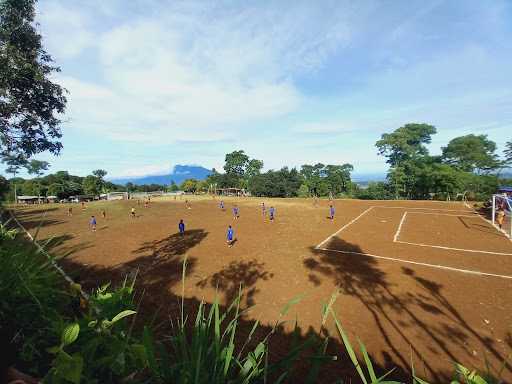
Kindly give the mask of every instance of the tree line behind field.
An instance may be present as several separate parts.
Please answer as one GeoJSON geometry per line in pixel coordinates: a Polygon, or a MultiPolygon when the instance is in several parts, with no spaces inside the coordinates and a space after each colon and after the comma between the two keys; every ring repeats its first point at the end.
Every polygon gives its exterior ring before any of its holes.
{"type": "Polygon", "coordinates": [[[484,135],[468,135],[454,138],[446,146],[441,148],[441,155],[435,156],[430,155],[427,147],[436,131],[436,127],[426,124],[407,124],[390,133],[383,134],[375,144],[379,154],[385,157],[389,167],[386,181],[369,183],[366,189],[351,181],[352,165],[347,163],[338,165],[317,163],[313,165],[304,164],[299,168],[284,167],[278,170],[263,171],[264,161],[256,159],[251,159],[242,149],[226,154],[222,173],[215,170],[204,180],[188,179],[179,185],[172,181],[170,185],[151,184],[147,185],[136,185],[132,183],[120,185],[104,180],[107,171],[99,169],[84,177],[71,175],[64,170],[45,176],[41,175],[50,167],[47,162],[32,160],[22,163],[4,161],[8,166],[6,170],[15,176],[23,166],[36,178],[29,179],[14,177],[9,180],[0,177],[0,191],[13,199],[15,186],[19,195],[56,196],[66,198],[73,195],[94,194],[119,191],[136,192],[167,191],[171,192],[204,193],[223,188],[238,188],[246,190],[254,196],[279,197],[351,197],[365,199],[438,199],[455,198],[465,193],[469,199],[485,200],[502,184],[512,184],[512,179],[500,178],[500,172],[512,163],[512,141],[508,142],[501,158],[497,153],[496,144],[484,135]]]}
{"type": "Polygon", "coordinates": [[[499,177],[503,170],[512,163],[512,140],[507,143],[503,155],[499,157],[496,144],[485,135],[470,134],[452,139],[446,146],[441,148],[441,155],[435,156],[430,155],[426,145],[431,143],[432,136],[438,132],[433,125],[412,123],[403,126],[390,133],[383,134],[375,144],[379,154],[385,157],[389,166],[386,181],[369,183],[366,189],[351,181],[351,173],[354,168],[351,164],[327,165],[320,163],[312,165],[302,165],[299,169],[284,167],[278,170],[270,170],[262,172],[264,161],[251,158],[241,150],[226,154],[223,174],[212,169],[212,174],[204,181],[188,179],[180,187],[187,192],[199,192],[214,188],[240,188],[245,189],[255,196],[282,197],[310,197],[314,196],[351,197],[366,199],[439,199],[455,198],[466,193],[469,199],[484,200],[494,193],[500,184],[512,183],[512,179],[499,177]]]}

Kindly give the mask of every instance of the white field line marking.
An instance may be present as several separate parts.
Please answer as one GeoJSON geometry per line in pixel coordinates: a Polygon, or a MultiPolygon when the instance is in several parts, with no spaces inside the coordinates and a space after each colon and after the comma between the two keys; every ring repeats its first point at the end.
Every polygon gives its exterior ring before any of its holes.
{"type": "Polygon", "coordinates": [[[328,237],[323,241],[314,248],[318,249],[332,238],[354,223],[360,218],[374,208],[374,206],[371,206],[355,218],[346,224],[333,234],[328,237]]]}
{"type": "Polygon", "coordinates": [[[457,214],[440,213],[430,212],[408,212],[412,214],[432,215],[448,216],[457,217],[462,217],[475,218],[476,216],[476,214],[471,215],[457,214]]]}
{"type": "Polygon", "coordinates": [[[508,275],[503,275],[483,272],[472,270],[461,269],[442,265],[432,264],[400,259],[396,258],[388,257],[365,253],[349,251],[335,250],[324,248],[317,248],[318,250],[330,252],[334,252],[346,254],[352,254],[365,256],[373,258],[402,263],[417,265],[426,267],[458,272],[480,276],[496,277],[501,278],[508,279],[512,279],[512,276],[508,275]]]}
{"type": "MultiPolygon", "coordinates": [[[[419,210],[440,211],[462,212],[469,213],[467,210],[457,209],[451,209],[431,208],[426,208],[410,207],[390,206],[385,206],[375,205],[374,208],[395,209],[403,209],[408,211],[411,210],[419,210]]],[[[474,212],[473,210],[470,212],[474,212]]]]}
{"type": "Polygon", "coordinates": [[[418,246],[435,248],[447,250],[451,250],[467,252],[476,253],[480,253],[498,255],[508,256],[512,256],[512,253],[506,253],[487,251],[479,250],[465,249],[442,246],[425,244],[420,243],[416,243],[401,241],[397,240],[396,243],[400,243],[405,244],[418,246]]]}
{"type": "Polygon", "coordinates": [[[393,242],[397,242],[401,229],[406,217],[408,212],[406,211],[405,211],[402,217],[396,232],[394,236],[393,242]]]}

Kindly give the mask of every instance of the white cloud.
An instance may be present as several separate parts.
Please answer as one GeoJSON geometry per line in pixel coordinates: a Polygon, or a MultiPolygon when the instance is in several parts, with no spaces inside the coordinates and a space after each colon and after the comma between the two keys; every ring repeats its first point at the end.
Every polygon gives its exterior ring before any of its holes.
{"type": "Polygon", "coordinates": [[[90,30],[91,20],[88,14],[84,13],[72,8],[68,2],[65,7],[61,2],[51,1],[38,2],[38,20],[41,26],[45,44],[50,52],[57,60],[73,58],[79,55],[84,49],[93,45],[95,41],[95,34],[90,30]]]}
{"type": "MultiPolygon", "coordinates": [[[[78,78],[62,77],[62,83],[70,90],[68,115],[75,129],[94,130],[117,140],[168,143],[180,140],[221,140],[243,135],[241,127],[245,124],[286,115],[300,107],[304,100],[293,80],[298,72],[317,70],[329,54],[347,43],[351,36],[348,20],[351,14],[337,7],[335,12],[305,4],[294,7],[245,8],[241,9],[221,8],[213,6],[177,3],[149,18],[143,15],[120,24],[102,34],[97,43],[99,64],[105,81],[100,85],[88,83],[78,78]],[[313,19],[314,15],[324,18],[321,23],[313,19]]],[[[55,7],[54,15],[66,14],[62,7],[55,7]]],[[[53,25],[58,24],[56,19],[46,17],[45,21],[53,25]]],[[[67,54],[74,53],[64,47],[67,54]]],[[[76,19],[73,24],[81,25],[76,19]]]]}

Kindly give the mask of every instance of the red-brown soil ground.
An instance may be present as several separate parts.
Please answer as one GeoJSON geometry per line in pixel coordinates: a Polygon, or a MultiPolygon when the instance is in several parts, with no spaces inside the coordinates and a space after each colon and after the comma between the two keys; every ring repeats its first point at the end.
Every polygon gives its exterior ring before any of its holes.
{"type": "MultiPolygon", "coordinates": [[[[337,200],[335,221],[328,220],[328,201],[320,201],[317,207],[308,199],[237,199],[225,199],[226,211],[221,211],[218,206],[219,200],[199,199],[192,201],[192,209],[186,209],[184,200],[155,200],[148,209],[132,201],[88,203],[85,210],[73,204],[73,217],[67,217],[67,205],[53,205],[19,208],[16,213],[24,226],[34,234],[41,218],[45,221],[38,234],[38,240],[52,239],[48,245],[53,255],[66,257],[60,261],[67,271],[89,287],[139,271],[137,284],[153,307],[175,308],[176,297],[181,294],[181,263],[186,254],[188,261],[185,295],[189,302],[213,301],[217,291],[224,303],[228,303],[236,296],[240,282],[245,290],[244,306],[253,305],[244,320],[259,320],[270,327],[279,317],[280,310],[290,299],[303,294],[303,298],[285,317],[291,322],[281,330],[275,350],[286,349],[285,342],[296,318],[303,333],[319,330],[322,306],[336,290],[340,291],[334,309],[352,340],[362,339],[380,370],[397,366],[401,375],[406,375],[413,361],[417,373],[435,382],[447,382],[452,371],[452,362],[457,361],[469,367],[483,368],[486,359],[495,371],[512,351],[512,243],[474,212],[460,203],[405,201],[400,202],[337,200]],[[261,201],[276,208],[276,220],[272,223],[261,213],[261,201]],[[237,241],[231,249],[226,246],[226,231],[229,224],[233,225],[237,241]],[[184,239],[177,234],[178,219],[184,219],[187,231],[184,239]],[[88,230],[88,220],[94,214],[99,222],[97,232],[88,230]],[[235,203],[240,207],[240,219],[233,220],[232,208],[235,203]],[[320,251],[316,246],[348,223],[343,230],[322,244],[320,251]],[[138,212],[134,220],[128,213],[133,205],[138,212]],[[399,235],[397,231],[405,211],[408,215],[402,222],[399,235]],[[101,209],[106,209],[106,220],[101,217],[101,209]],[[359,215],[372,206],[374,207],[354,221],[359,215]]],[[[346,378],[351,371],[345,357],[342,362],[331,363],[323,375],[327,383],[336,375],[346,378]]],[[[502,374],[505,381],[512,382],[512,367],[506,364],[502,374]]],[[[329,322],[327,328],[330,335],[337,338],[333,323],[329,322]]]]}

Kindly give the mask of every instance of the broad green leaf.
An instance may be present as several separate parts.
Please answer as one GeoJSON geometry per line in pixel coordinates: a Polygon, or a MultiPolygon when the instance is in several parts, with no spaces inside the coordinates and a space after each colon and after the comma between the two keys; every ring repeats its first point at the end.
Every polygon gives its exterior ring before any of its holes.
{"type": "Polygon", "coordinates": [[[61,337],[61,342],[63,346],[65,346],[70,344],[74,342],[77,338],[79,333],[80,327],[78,323],[74,323],[72,324],[67,326],[64,330],[61,337]]]}
{"type": "Polygon", "coordinates": [[[122,318],[136,314],[136,311],[130,310],[124,310],[115,316],[111,321],[112,324],[122,319],[122,318]]]}

